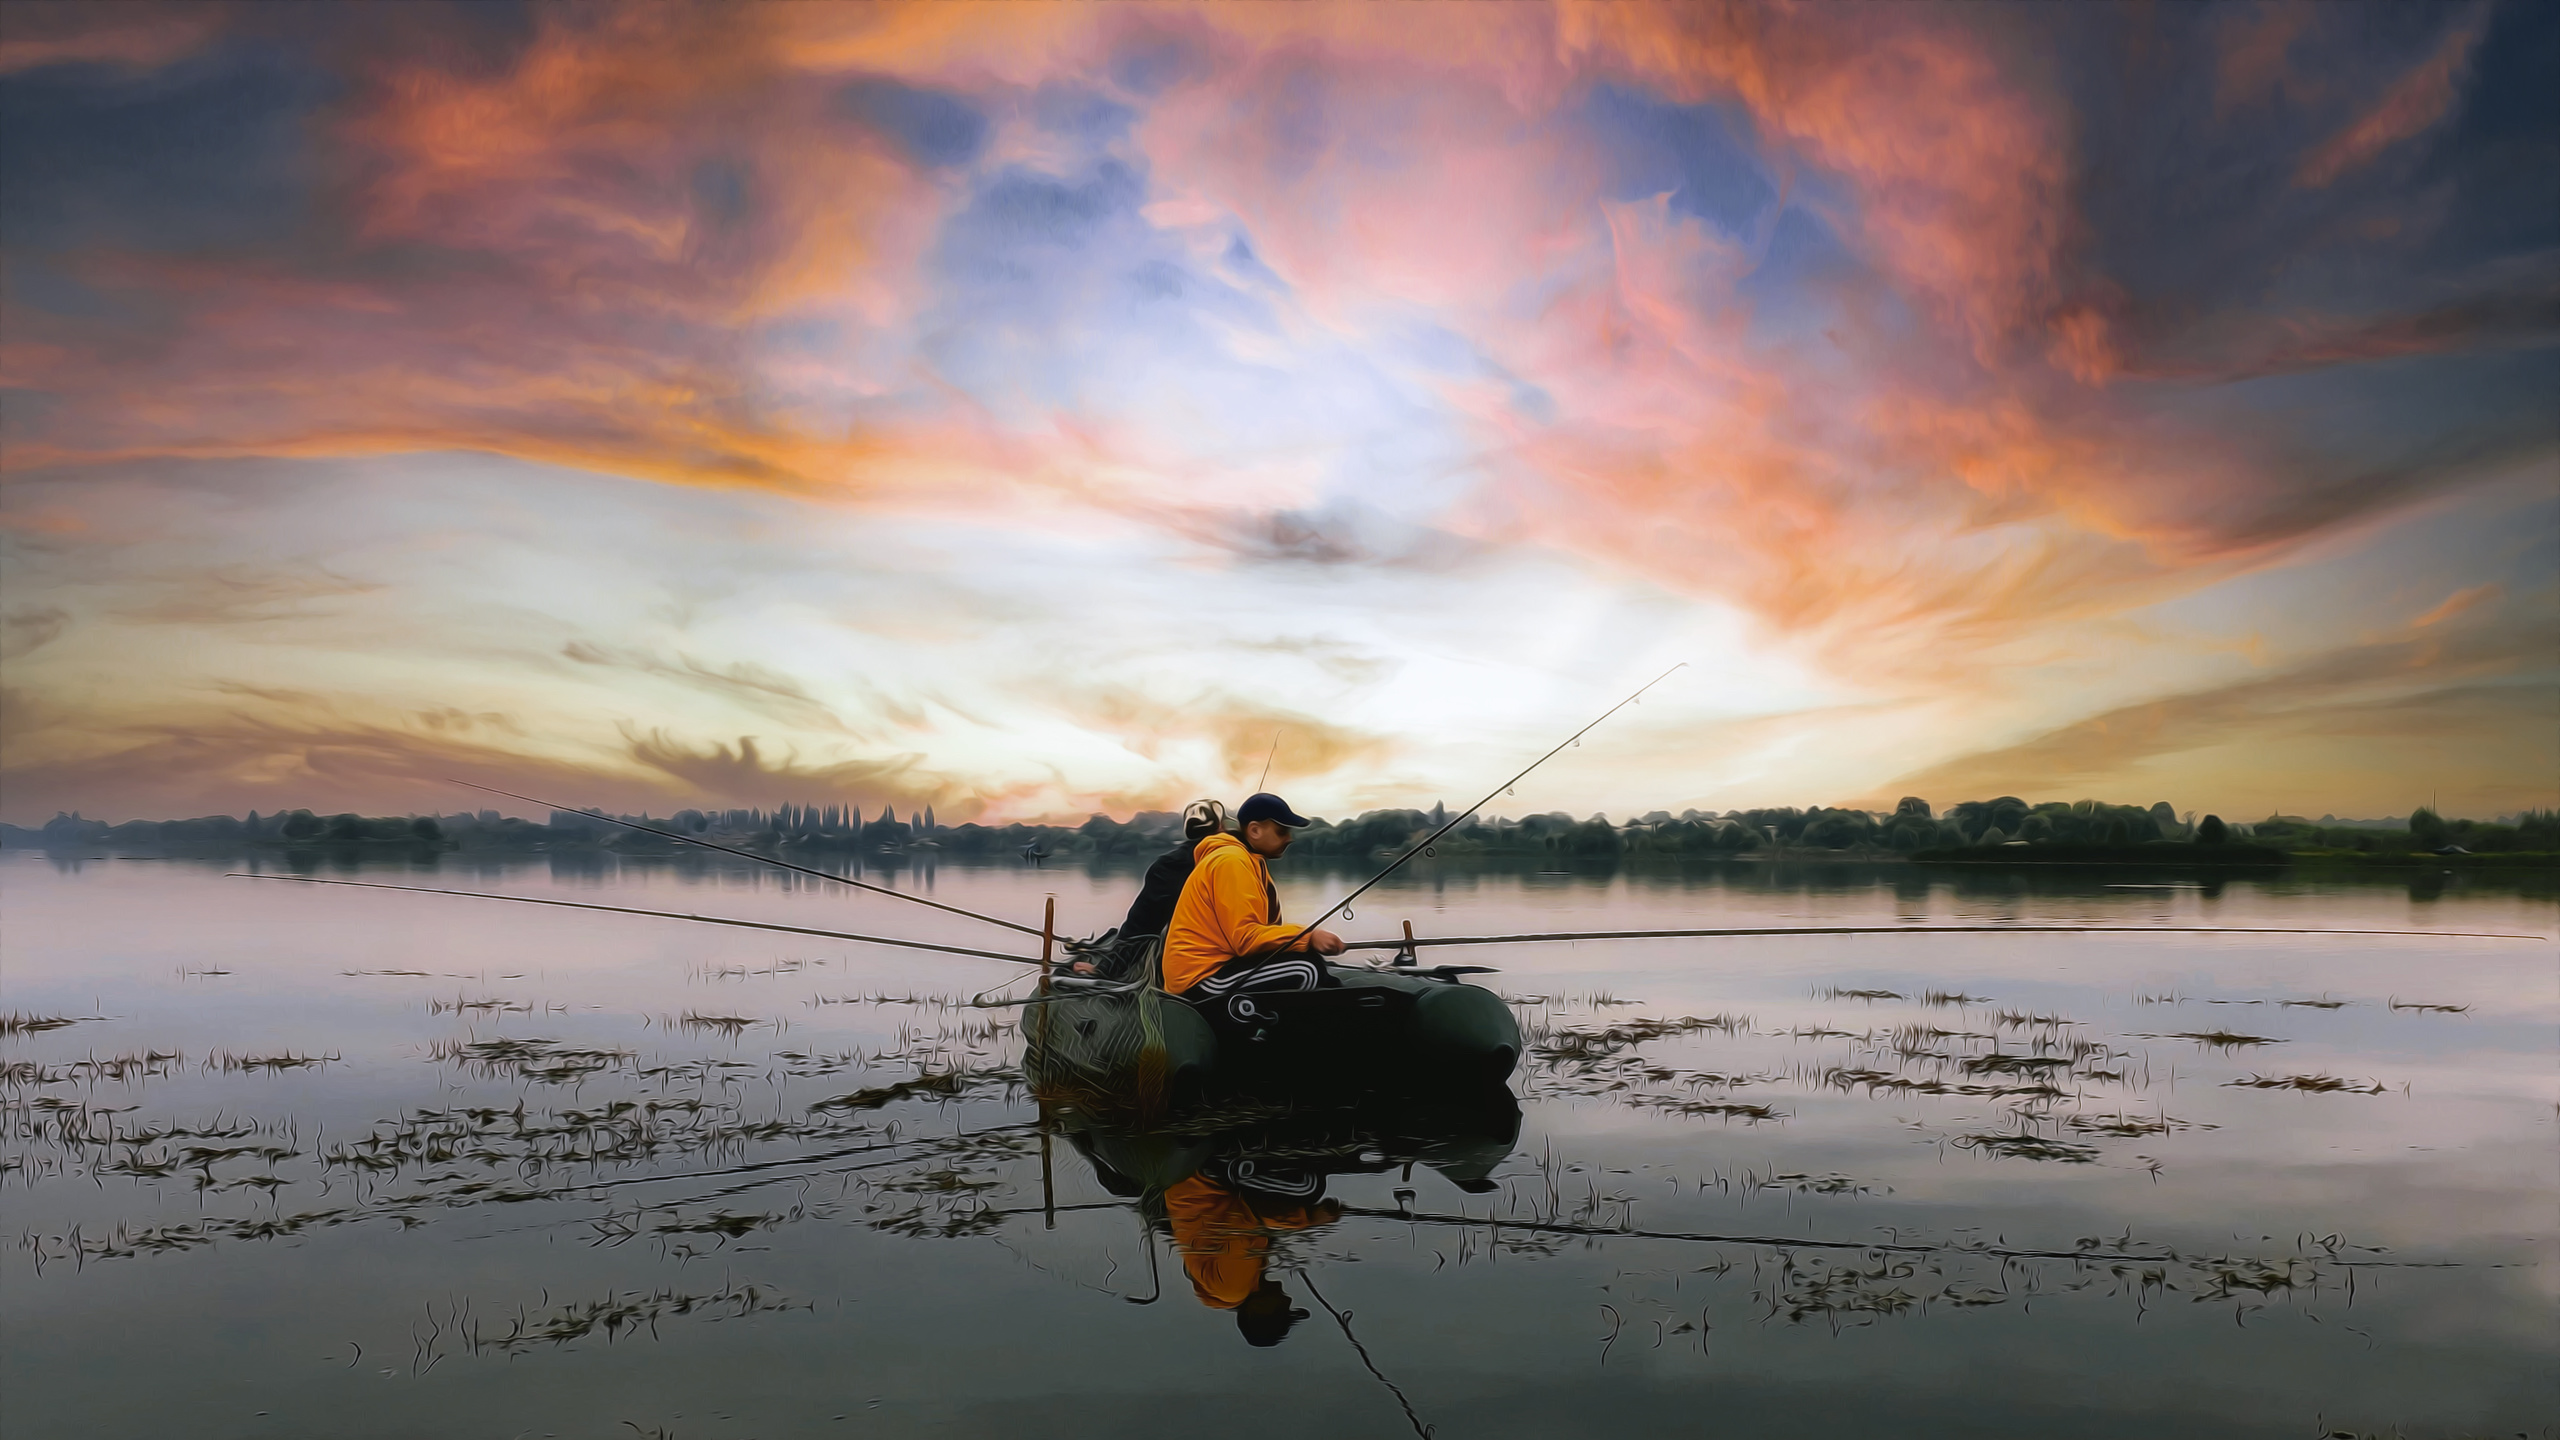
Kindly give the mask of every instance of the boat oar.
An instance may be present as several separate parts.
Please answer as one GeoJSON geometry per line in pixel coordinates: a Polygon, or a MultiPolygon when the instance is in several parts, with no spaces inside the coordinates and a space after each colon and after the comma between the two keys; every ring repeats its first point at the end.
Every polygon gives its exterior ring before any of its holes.
{"type": "Polygon", "coordinates": [[[558,803],[448,777],[451,783],[569,813],[581,814],[607,823],[755,861],[806,876],[839,883],[995,925],[1027,935],[1040,935],[1039,929],[825,871],[669,830],[589,811],[579,811],[558,803]]]}
{"type": "Polygon", "coordinates": [[[1037,966],[1043,963],[1037,958],[893,937],[884,937],[725,917],[504,894],[287,875],[272,875],[231,872],[224,878],[246,878],[476,898],[712,924],[1005,961],[1037,966]]]}
{"type": "Polygon", "coordinates": [[[1673,938],[1722,938],[1891,934],[1907,935],[2060,933],[2329,935],[2499,939],[2548,941],[2547,936],[2490,932],[2449,932],[2420,930],[2218,926],[2158,926],[2095,924],[2000,924],[1992,925],[1906,925],[1819,927],[1751,927],[1534,933],[1448,937],[1414,937],[1408,932],[1404,938],[1346,942],[1346,950],[1402,950],[1414,947],[1673,938]]]}

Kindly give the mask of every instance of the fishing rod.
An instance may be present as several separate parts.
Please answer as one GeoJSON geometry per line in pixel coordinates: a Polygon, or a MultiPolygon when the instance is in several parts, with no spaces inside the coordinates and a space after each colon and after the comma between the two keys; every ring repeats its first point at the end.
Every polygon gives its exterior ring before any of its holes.
{"type": "Polygon", "coordinates": [[[900,938],[874,936],[742,919],[515,895],[299,876],[231,872],[223,878],[244,878],[476,898],[746,928],[1036,965],[1043,963],[1037,958],[900,938]]]}
{"type": "Polygon", "coordinates": [[[1305,927],[1275,954],[1285,954],[1336,914],[1346,912],[1353,901],[1417,855],[1429,851],[1433,844],[1504,792],[1592,730],[1688,663],[1679,661],[1497,787],[1400,856],[1305,927]]]}
{"type": "Polygon", "coordinates": [[[591,811],[580,811],[562,804],[448,777],[448,782],[564,812],[581,814],[612,824],[779,867],[798,874],[836,882],[992,924],[1027,935],[1041,935],[1039,929],[825,871],[798,865],[751,851],[591,811]]]}
{"type": "Polygon", "coordinates": [[[1822,927],[1757,927],[1537,933],[1449,937],[1416,937],[1346,942],[1345,950],[1404,950],[1412,947],[1673,938],[1723,938],[1814,935],[2071,933],[2339,935],[2546,940],[2545,936],[2490,932],[2451,932],[2385,929],[2326,929],[2282,927],[2005,924],[2001,925],[1909,925],[1822,927]]]}

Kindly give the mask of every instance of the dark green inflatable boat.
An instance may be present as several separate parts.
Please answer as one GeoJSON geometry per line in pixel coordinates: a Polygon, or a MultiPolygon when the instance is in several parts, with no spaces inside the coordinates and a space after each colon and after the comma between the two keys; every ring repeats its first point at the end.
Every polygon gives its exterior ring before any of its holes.
{"type": "Polygon", "coordinates": [[[1458,978],[1466,970],[1351,966],[1330,965],[1332,984],[1312,991],[1254,993],[1236,998],[1250,1003],[1196,1007],[1141,980],[1117,985],[1059,977],[1048,997],[1025,1010],[1026,1074],[1036,1090],[1067,1096],[1149,1093],[1177,1106],[1207,1095],[1267,1090],[1362,1090],[1500,1083],[1510,1075],[1522,1051],[1521,1031],[1509,1005],[1491,991],[1458,978]]]}

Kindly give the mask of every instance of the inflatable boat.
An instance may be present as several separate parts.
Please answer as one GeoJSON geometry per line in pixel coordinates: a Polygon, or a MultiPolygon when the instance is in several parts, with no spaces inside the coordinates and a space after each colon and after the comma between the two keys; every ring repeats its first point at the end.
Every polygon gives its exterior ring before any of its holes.
{"type": "Polygon", "coordinates": [[[1333,966],[1325,987],[1309,991],[1248,993],[1198,1007],[1141,979],[1117,984],[1058,977],[1046,997],[1025,1008],[1025,1072],[1034,1089],[1064,1099],[1146,1092],[1176,1106],[1208,1096],[1283,1088],[1292,1093],[1498,1085],[1510,1075],[1522,1051],[1521,1033],[1510,1006],[1491,991],[1462,979],[1471,967],[1333,966]]]}

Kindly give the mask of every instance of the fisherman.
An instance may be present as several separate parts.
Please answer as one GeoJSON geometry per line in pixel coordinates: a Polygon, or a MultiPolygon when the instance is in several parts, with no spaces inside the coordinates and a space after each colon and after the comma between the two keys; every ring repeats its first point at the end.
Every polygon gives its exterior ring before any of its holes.
{"type": "Polygon", "coordinates": [[[1161,966],[1163,989],[1197,1003],[1224,1000],[1239,1020],[1250,1016],[1246,992],[1314,989],[1326,982],[1322,957],[1343,953],[1345,942],[1329,931],[1282,924],[1278,899],[1266,864],[1284,854],[1296,832],[1310,824],[1277,795],[1257,792],[1235,810],[1239,832],[1212,834],[1195,846],[1195,865],[1181,892],[1165,936],[1161,966]]]}
{"type": "Polygon", "coordinates": [[[1200,841],[1227,828],[1225,807],[1214,799],[1194,801],[1183,813],[1183,839],[1149,865],[1140,891],[1120,925],[1091,941],[1069,942],[1077,957],[1065,966],[1069,974],[1119,981],[1151,957],[1151,945],[1159,943],[1195,862],[1195,849],[1200,841]]]}
{"type": "Polygon", "coordinates": [[[1183,819],[1183,839],[1153,862],[1145,874],[1141,889],[1118,930],[1118,950],[1123,960],[1136,959],[1141,942],[1159,939],[1166,931],[1186,883],[1195,868],[1198,843],[1227,829],[1225,807],[1215,799],[1202,799],[1185,808],[1183,819]]]}

